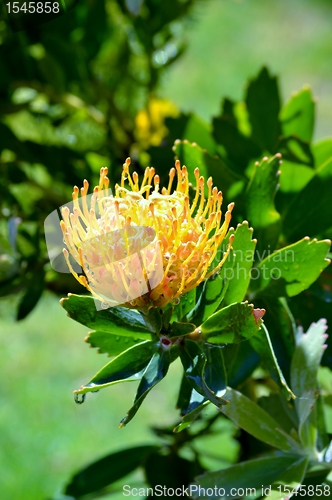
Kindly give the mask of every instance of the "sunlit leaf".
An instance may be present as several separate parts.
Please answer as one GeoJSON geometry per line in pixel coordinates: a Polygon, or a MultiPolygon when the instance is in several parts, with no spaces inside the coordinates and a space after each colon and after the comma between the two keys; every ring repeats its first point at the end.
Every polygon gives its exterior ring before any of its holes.
{"type": "Polygon", "coordinates": [[[276,211],[274,200],[278,188],[279,178],[280,156],[277,155],[269,159],[264,157],[261,162],[255,164],[255,168],[246,192],[246,214],[249,221],[255,231],[255,236],[258,240],[257,247],[257,251],[262,251],[267,248],[275,248],[281,228],[280,214],[276,211]]]}
{"type": "Polygon", "coordinates": [[[264,324],[263,324],[259,333],[251,337],[250,342],[255,351],[258,353],[261,358],[262,362],[264,366],[269,372],[272,378],[279,386],[287,399],[296,398],[288,386],[284,376],[279,366],[278,361],[275,355],[269,334],[264,324]]]}
{"type": "MultiPolygon", "coordinates": [[[[327,328],[325,320],[321,320],[317,323],[313,323],[306,334],[299,332],[299,340],[293,358],[291,368],[291,386],[293,391],[297,397],[295,403],[299,419],[299,433],[302,440],[306,445],[314,445],[316,437],[316,433],[313,422],[308,422],[307,426],[304,425],[315,407],[315,403],[319,393],[317,378],[318,368],[324,351],[324,347],[327,337],[325,333],[327,328]]],[[[315,414],[312,418],[315,419],[315,414]]]]}
{"type": "Polygon", "coordinates": [[[129,310],[125,308],[118,307],[114,307],[107,310],[97,310],[94,298],[87,296],[81,296],[72,294],[68,294],[68,298],[61,299],[61,304],[68,313],[69,317],[90,328],[116,335],[121,335],[126,337],[130,336],[136,338],[140,338],[145,340],[151,338],[151,334],[142,316],[134,310],[129,310]]]}
{"type": "Polygon", "coordinates": [[[284,471],[301,461],[306,460],[301,457],[294,455],[282,454],[278,456],[268,456],[240,463],[218,471],[208,472],[198,477],[192,487],[191,491],[193,498],[202,498],[206,500],[209,498],[223,498],[228,497],[237,498],[243,498],[242,491],[244,492],[246,498],[259,498],[266,491],[268,495],[269,490],[265,490],[281,476],[284,471]],[[203,494],[199,494],[199,486],[203,494]],[[237,490],[240,495],[235,495],[237,490]]]}
{"type": "Polygon", "coordinates": [[[215,313],[206,320],[199,328],[203,338],[210,343],[221,344],[235,343],[247,340],[259,330],[262,322],[261,319],[266,310],[254,309],[253,305],[246,302],[242,303],[236,303],[226,307],[215,313]]]}
{"type": "Polygon", "coordinates": [[[290,99],[283,107],[280,113],[280,117],[283,135],[286,136],[294,135],[306,142],[310,142],[312,138],[314,126],[315,110],[315,104],[310,87],[305,86],[297,92],[293,93],[290,99]]]}
{"type": "Polygon", "coordinates": [[[167,374],[169,366],[176,358],[178,354],[178,346],[174,346],[167,350],[161,348],[156,352],[154,354],[146,368],[143,374],[136,394],[134,403],[128,412],[126,417],[121,420],[120,427],[127,425],[132,419],[134,417],[145,398],[154,386],[160,382],[167,374]]]}
{"type": "Polygon", "coordinates": [[[229,400],[229,404],[221,407],[221,411],[236,424],[254,437],[279,449],[286,451],[295,451],[299,449],[298,445],[292,438],[279,428],[278,423],[268,414],[253,401],[234,389],[228,388],[225,397],[229,400]]]}
{"type": "Polygon", "coordinates": [[[128,349],[113,359],[106,365],[86,384],[74,392],[76,394],[85,394],[88,392],[93,392],[120,382],[140,380],[145,368],[156,351],[159,343],[151,341],[145,341],[128,349]]]}
{"type": "Polygon", "coordinates": [[[317,241],[316,239],[310,241],[310,237],[306,237],[296,243],[283,248],[269,255],[257,265],[257,270],[258,278],[254,285],[266,295],[277,296],[287,296],[291,297],[298,294],[309,287],[318,277],[323,270],[330,262],[326,257],[330,247],[330,240],[317,241]]]}
{"type": "Polygon", "coordinates": [[[135,345],[144,341],[139,338],[120,336],[116,336],[108,332],[98,331],[93,331],[88,333],[87,337],[84,340],[92,346],[90,347],[97,348],[99,353],[106,353],[110,356],[116,356],[122,352],[135,345]]]}

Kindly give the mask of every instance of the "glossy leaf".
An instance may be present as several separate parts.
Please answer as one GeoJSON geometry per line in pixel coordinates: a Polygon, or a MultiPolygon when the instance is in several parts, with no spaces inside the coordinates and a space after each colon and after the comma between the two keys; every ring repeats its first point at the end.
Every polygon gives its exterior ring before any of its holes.
{"type": "Polygon", "coordinates": [[[234,251],[231,249],[228,257],[222,267],[220,271],[216,273],[204,282],[201,293],[194,308],[186,316],[187,321],[193,321],[196,325],[203,322],[212,314],[216,311],[221,304],[225,296],[229,286],[234,279],[235,274],[233,270],[235,263],[234,251]]]}
{"type": "Polygon", "coordinates": [[[317,323],[313,323],[305,335],[300,332],[299,339],[293,358],[291,368],[291,383],[292,389],[297,397],[295,403],[299,419],[299,433],[305,445],[314,445],[316,434],[313,428],[314,424],[310,422],[307,427],[304,426],[310,414],[314,409],[316,400],[319,394],[317,378],[318,369],[324,350],[324,346],[327,337],[325,332],[327,328],[325,320],[321,320],[317,323]]]}
{"type": "Polygon", "coordinates": [[[218,346],[214,346],[207,343],[203,343],[201,347],[206,357],[206,362],[204,370],[204,380],[207,385],[212,392],[218,397],[222,397],[225,393],[227,388],[227,377],[225,369],[225,365],[223,355],[223,349],[218,346]]]}
{"type": "Polygon", "coordinates": [[[205,400],[204,396],[203,396],[193,389],[186,376],[184,372],[183,374],[178,397],[176,405],[176,408],[180,409],[182,416],[190,412],[198,406],[205,400]]]}
{"type": "Polygon", "coordinates": [[[332,186],[332,156],[318,167],[315,174],[302,190],[293,198],[284,217],[284,232],[291,242],[305,235],[312,237],[318,235],[326,229],[332,226],[332,213],[330,209],[330,201],[332,186]]]}
{"type": "Polygon", "coordinates": [[[306,86],[297,92],[293,93],[289,101],[285,104],[280,113],[280,117],[283,135],[288,136],[294,135],[304,141],[309,142],[312,140],[314,126],[315,110],[315,104],[310,87],[306,86]]]}
{"type": "Polygon", "coordinates": [[[251,345],[254,349],[259,355],[262,361],[263,365],[269,372],[272,378],[281,389],[287,399],[291,398],[295,399],[295,397],[288,385],[282,372],[279,366],[278,361],[275,355],[269,334],[264,324],[263,324],[259,333],[251,337],[250,341],[251,345]]]}
{"type": "Polygon", "coordinates": [[[146,341],[130,348],[114,358],[106,365],[86,384],[74,392],[76,394],[84,394],[88,392],[92,392],[112,385],[119,382],[140,380],[142,372],[149,362],[149,361],[156,351],[158,347],[158,342],[146,341]]]}
{"type": "Polygon", "coordinates": [[[332,158],[332,140],[331,138],[327,138],[325,139],[319,140],[319,141],[312,145],[312,149],[314,157],[315,163],[315,168],[318,169],[329,160],[332,158]]]}
{"type": "Polygon", "coordinates": [[[261,149],[251,138],[246,136],[240,131],[236,122],[225,113],[220,117],[213,118],[213,136],[218,144],[222,145],[225,149],[227,153],[227,156],[232,165],[233,169],[241,175],[244,171],[251,159],[256,158],[261,154],[261,149]]]}
{"type": "Polygon", "coordinates": [[[235,492],[245,490],[249,496],[249,491],[245,488],[253,488],[252,495],[256,489],[256,494],[253,498],[258,498],[262,493],[262,487],[268,487],[281,476],[283,472],[303,458],[295,455],[282,454],[275,456],[268,456],[240,463],[218,471],[208,472],[198,477],[195,482],[191,491],[193,498],[202,498],[206,500],[209,498],[223,498],[227,497],[238,498],[242,498],[243,495],[237,496],[235,492]],[[198,486],[202,488],[201,492],[210,492],[211,496],[204,495],[199,495],[198,486]],[[223,494],[218,494],[219,488],[223,494]],[[198,490],[196,491],[195,484],[198,490]]]}
{"type": "Polygon", "coordinates": [[[126,449],[113,453],[102,458],[76,473],[72,478],[65,490],[65,494],[78,499],[92,493],[96,493],[120,479],[136,469],[143,463],[149,453],[157,448],[153,446],[137,446],[137,447],[126,449]]]}
{"type": "Polygon", "coordinates": [[[68,313],[69,317],[88,327],[120,336],[139,338],[146,340],[151,338],[151,334],[141,315],[134,310],[130,310],[120,307],[116,307],[106,310],[96,310],[95,299],[88,296],[81,296],[72,294],[68,294],[68,298],[61,299],[61,304],[68,313]]]}
{"type": "Polygon", "coordinates": [[[258,279],[256,285],[264,295],[281,296],[287,296],[291,297],[298,294],[309,287],[318,277],[323,270],[330,262],[326,257],[330,247],[330,240],[324,240],[320,241],[314,240],[310,241],[310,238],[306,237],[296,243],[283,248],[267,256],[264,260],[260,262],[257,268],[258,279]]]}
{"type": "Polygon", "coordinates": [[[169,350],[165,350],[161,347],[155,352],[143,374],[137,391],[133,405],[128,412],[127,416],[121,420],[120,427],[127,425],[132,419],[134,417],[145,398],[153,387],[159,383],[167,374],[169,366],[176,358],[178,354],[178,347],[173,345],[169,350]]]}
{"type": "Polygon", "coordinates": [[[185,428],[190,427],[193,422],[194,422],[207,406],[211,404],[211,401],[207,400],[193,389],[192,394],[191,405],[192,409],[182,416],[181,422],[172,430],[176,433],[183,431],[185,428]]]}
{"type": "MultiPolygon", "coordinates": [[[[214,184],[224,193],[224,197],[233,183],[234,183],[243,179],[236,174],[219,158],[212,156],[208,152],[203,150],[197,143],[190,143],[186,140],[182,141],[176,140],[174,147],[174,151],[181,163],[186,165],[193,183],[195,179],[194,174],[194,169],[198,167],[201,175],[203,175],[206,179],[210,176],[212,176],[214,184]]],[[[228,204],[231,200],[227,200],[228,204]]]]}
{"type": "Polygon", "coordinates": [[[246,215],[250,223],[255,230],[255,236],[258,240],[257,247],[257,251],[262,251],[267,248],[275,248],[281,228],[280,214],[276,211],[274,200],[279,184],[279,176],[280,156],[277,155],[269,159],[267,157],[263,158],[261,162],[255,164],[255,168],[246,192],[246,215]]]}
{"type": "Polygon", "coordinates": [[[271,77],[266,67],[264,67],[256,78],[250,81],[248,87],[245,101],[247,106],[250,121],[252,129],[252,137],[262,150],[266,150],[272,153],[279,137],[281,129],[279,120],[280,104],[280,100],[277,79],[276,77],[271,77]]]}
{"type": "MultiPolygon", "coordinates": [[[[230,268],[226,267],[224,271],[224,279],[228,278],[229,283],[226,292],[224,301],[227,305],[243,301],[247,292],[251,277],[250,273],[254,259],[254,254],[257,241],[256,239],[252,239],[253,235],[253,229],[249,227],[248,222],[245,221],[237,225],[236,230],[230,231],[229,234],[234,234],[234,239],[232,243],[232,247],[235,260],[235,266],[230,268]]],[[[228,239],[225,243],[227,244],[228,239]]]]}
{"type": "Polygon", "coordinates": [[[229,344],[223,347],[223,353],[228,381],[228,385],[234,388],[242,385],[250,376],[260,363],[260,359],[258,355],[251,346],[250,342],[243,342],[235,344],[229,344]]]}
{"type": "Polygon", "coordinates": [[[97,348],[99,353],[106,353],[110,356],[116,356],[122,352],[135,345],[139,343],[143,342],[143,340],[139,338],[120,336],[116,336],[111,334],[107,332],[99,331],[93,331],[88,333],[84,340],[89,343],[92,348],[97,348]]]}
{"type": "Polygon", "coordinates": [[[235,343],[247,340],[259,330],[262,322],[261,318],[266,310],[254,309],[253,305],[246,302],[238,303],[225,307],[208,318],[199,328],[203,338],[210,343],[221,344],[235,343]]]}
{"type": "MultiPolygon", "coordinates": [[[[296,324],[289,307],[286,299],[281,297],[276,299],[272,297],[266,297],[261,300],[256,301],[257,305],[265,308],[267,312],[264,318],[264,324],[268,332],[269,338],[272,344],[274,354],[277,360],[279,366],[284,376],[289,383],[290,379],[290,365],[292,357],[294,353],[296,333],[297,331],[296,324]]],[[[261,354],[261,359],[266,368],[274,370],[271,360],[268,354],[264,354],[264,349],[261,354]]],[[[262,341],[264,341],[264,335],[262,335],[262,341]]],[[[256,345],[258,350],[260,345],[256,345]]],[[[274,374],[279,378],[277,373],[274,374]]]]}
{"type": "MultiPolygon", "coordinates": [[[[185,372],[186,377],[193,388],[199,393],[218,407],[228,402],[214,393],[213,389],[208,386],[205,380],[205,368],[207,364],[207,360],[206,356],[197,342],[186,339],[183,346],[181,346],[180,351],[181,362],[182,362],[185,372]]],[[[208,367],[208,374],[210,370],[208,367]]]]}
{"type": "MultiPolygon", "coordinates": [[[[302,483],[308,466],[309,457],[304,456],[297,459],[293,464],[288,465],[285,469],[272,484],[271,491],[267,490],[266,498],[273,500],[282,500],[287,495],[291,492],[295,491],[302,483]]],[[[300,489],[299,496],[305,489],[301,493],[300,489]]]]}
{"type": "Polygon", "coordinates": [[[259,398],[257,402],[258,404],[264,411],[272,416],[278,424],[278,426],[295,439],[298,440],[297,433],[298,423],[298,419],[294,404],[290,404],[286,399],[282,393],[272,393],[267,396],[264,396],[259,398]]]}
{"type": "Polygon", "coordinates": [[[254,437],[279,449],[286,451],[295,451],[299,448],[297,443],[281,429],[276,421],[253,401],[234,389],[228,388],[225,396],[229,401],[228,405],[221,407],[221,411],[236,424],[254,437]]]}
{"type": "Polygon", "coordinates": [[[195,330],[196,326],[194,324],[185,322],[173,322],[170,327],[169,331],[167,332],[167,336],[171,337],[170,338],[174,337],[178,337],[182,336],[187,335],[195,330]]]}

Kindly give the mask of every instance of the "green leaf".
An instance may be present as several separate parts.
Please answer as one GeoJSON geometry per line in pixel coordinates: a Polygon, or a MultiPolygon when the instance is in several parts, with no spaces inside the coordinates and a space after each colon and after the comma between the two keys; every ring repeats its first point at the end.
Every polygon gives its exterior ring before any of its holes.
{"type": "Polygon", "coordinates": [[[262,322],[261,318],[265,311],[260,309],[254,309],[253,305],[246,302],[233,304],[222,309],[211,316],[199,327],[203,339],[211,343],[222,344],[235,343],[244,341],[248,339],[258,331],[262,322]]]}
{"type": "MultiPolygon", "coordinates": [[[[256,300],[258,305],[265,308],[267,312],[264,318],[264,323],[273,347],[273,352],[276,357],[281,370],[287,381],[290,381],[290,366],[295,347],[296,330],[296,324],[285,298],[281,297],[278,298],[266,297],[260,301],[256,300]]],[[[262,351],[261,356],[263,364],[266,355],[266,362],[273,371],[273,363],[268,355],[262,351]]],[[[264,341],[264,335],[262,335],[262,341],[264,341]]]]}
{"type": "MultiPolygon", "coordinates": [[[[184,345],[180,346],[180,355],[187,379],[193,388],[199,393],[218,407],[227,403],[223,398],[218,396],[207,384],[205,380],[205,368],[208,363],[206,356],[200,347],[197,342],[186,339],[184,345]]],[[[209,365],[207,375],[211,374],[211,366],[209,365]]]]}
{"type": "Polygon", "coordinates": [[[190,412],[198,406],[205,400],[204,396],[203,396],[193,389],[186,376],[184,372],[183,374],[178,397],[176,405],[176,408],[180,409],[182,416],[190,412]]]}
{"type": "Polygon", "coordinates": [[[226,374],[222,348],[218,346],[214,346],[206,343],[203,343],[201,347],[206,357],[206,362],[204,370],[204,380],[207,385],[212,392],[218,397],[222,397],[225,393],[227,388],[227,376],[226,374]]]}
{"type": "Polygon", "coordinates": [[[155,446],[139,446],[119,451],[108,455],[86,467],[74,475],[65,490],[65,494],[76,498],[80,498],[91,493],[95,493],[101,490],[125,476],[140,466],[145,460],[149,453],[156,449],[155,446]]]}
{"type": "Polygon", "coordinates": [[[258,354],[254,351],[249,342],[242,342],[235,344],[229,344],[223,347],[223,352],[229,387],[230,386],[234,388],[242,385],[245,380],[251,375],[260,362],[258,354]]]}
{"type": "Polygon", "coordinates": [[[264,296],[270,295],[275,296],[287,296],[291,297],[298,294],[309,287],[318,277],[323,270],[330,262],[326,257],[330,247],[330,240],[317,241],[316,239],[310,241],[310,237],[306,237],[296,243],[285,247],[269,255],[257,265],[258,280],[255,285],[264,296]]]}
{"type": "Polygon", "coordinates": [[[274,200],[279,184],[278,184],[280,172],[279,170],[280,164],[280,156],[278,154],[269,159],[266,157],[260,162],[255,163],[255,168],[246,192],[246,214],[250,224],[254,227],[256,236],[258,241],[257,251],[262,251],[267,248],[274,248],[277,242],[279,235],[281,226],[280,215],[276,210],[274,200]]]}
{"type": "Polygon", "coordinates": [[[177,433],[182,431],[193,423],[207,406],[211,404],[211,401],[207,400],[193,389],[189,408],[194,408],[189,410],[184,416],[182,416],[181,423],[174,428],[173,432],[177,433]]]}
{"type": "Polygon", "coordinates": [[[180,320],[183,321],[187,321],[187,316],[190,312],[195,306],[196,302],[197,288],[195,288],[183,295],[180,299],[180,304],[176,307],[181,310],[180,315],[180,320]]]}
{"type": "Polygon", "coordinates": [[[286,451],[294,451],[298,450],[298,444],[288,435],[281,429],[275,420],[254,402],[239,392],[228,387],[225,397],[229,400],[229,404],[221,407],[221,411],[236,424],[254,437],[279,449],[286,451]]]}
{"type": "MultiPolygon", "coordinates": [[[[163,319],[163,311],[157,308],[152,307],[146,311],[146,310],[141,309],[140,312],[145,323],[147,327],[152,333],[157,334],[161,331],[162,327],[163,319]]],[[[169,315],[168,310],[167,312],[166,310],[167,319],[168,321],[169,315]]]]}
{"type": "Polygon", "coordinates": [[[240,463],[218,471],[208,472],[198,477],[195,482],[191,490],[192,497],[205,499],[212,498],[224,498],[228,497],[237,498],[243,498],[243,495],[234,495],[235,491],[244,490],[245,494],[245,498],[260,498],[262,494],[262,487],[267,488],[282,475],[282,473],[294,464],[304,459],[295,455],[286,454],[282,454],[277,456],[268,456],[240,463]],[[212,495],[199,495],[199,487],[201,487],[201,494],[204,490],[212,495]]]}
{"type": "Polygon", "coordinates": [[[276,77],[271,77],[267,69],[264,66],[256,79],[251,80],[248,86],[246,98],[246,103],[249,115],[249,119],[252,127],[252,137],[257,144],[264,150],[274,153],[274,148],[280,135],[281,129],[279,120],[280,102],[278,85],[276,77]]]}
{"type": "MultiPolygon", "coordinates": [[[[214,185],[225,194],[234,183],[243,179],[228,168],[228,167],[220,158],[214,157],[195,143],[192,144],[187,141],[176,140],[173,150],[181,163],[186,165],[189,173],[189,177],[195,186],[195,180],[194,171],[197,166],[201,174],[207,179],[209,176],[213,176],[214,185]]],[[[206,186],[206,196],[208,192],[206,186]]]]}
{"type": "Polygon", "coordinates": [[[280,113],[280,117],[283,135],[286,137],[289,136],[294,135],[303,141],[310,143],[313,135],[315,114],[315,102],[313,99],[311,89],[306,86],[297,92],[293,93],[289,101],[285,104],[280,113]]]}
{"type": "MultiPolygon", "coordinates": [[[[278,477],[271,486],[271,489],[266,491],[266,498],[272,500],[283,500],[285,496],[290,494],[292,497],[292,492],[296,490],[302,483],[308,466],[309,457],[303,456],[305,457],[300,457],[293,463],[287,466],[283,472],[278,477]]],[[[309,491],[306,488],[305,491],[309,491]]],[[[301,491],[300,493],[301,497],[302,495],[301,491]]]]}
{"type": "MultiPolygon", "coordinates": [[[[176,451],[166,454],[157,450],[150,454],[145,462],[145,473],[147,481],[150,487],[155,488],[156,494],[152,498],[159,498],[157,497],[165,498],[168,496],[176,496],[174,495],[161,495],[162,488],[166,487],[170,491],[172,489],[176,491],[182,491],[182,487],[186,488],[199,470],[200,473],[202,469],[197,470],[195,463],[179,456],[176,451]]],[[[184,496],[178,494],[177,496],[184,498],[184,496]]]]}
{"type": "Polygon", "coordinates": [[[167,333],[167,336],[171,338],[183,336],[187,335],[195,330],[196,326],[194,324],[185,322],[173,322],[170,327],[170,329],[167,333]]]}
{"type": "Polygon", "coordinates": [[[314,446],[316,437],[315,422],[309,422],[307,426],[304,425],[312,411],[314,410],[315,404],[319,394],[317,378],[318,369],[324,350],[324,345],[327,337],[325,333],[327,328],[325,320],[322,319],[316,323],[313,323],[306,334],[299,332],[299,340],[293,358],[291,366],[291,386],[293,391],[297,397],[295,404],[299,419],[299,434],[304,445],[309,446],[314,446]]]}
{"type": "Polygon", "coordinates": [[[298,440],[296,435],[298,426],[298,420],[296,411],[294,405],[289,403],[285,398],[283,394],[279,393],[273,393],[271,392],[268,396],[264,396],[259,398],[257,402],[262,409],[273,417],[281,428],[295,439],[298,440]]]}
{"type": "Polygon", "coordinates": [[[44,270],[40,270],[34,273],[33,278],[28,284],[28,286],[23,296],[20,300],[18,307],[16,320],[22,320],[31,312],[38,302],[43,292],[45,286],[44,275],[44,270]]]}
{"type": "Polygon", "coordinates": [[[295,399],[295,397],[291,390],[288,386],[284,376],[279,366],[278,361],[275,355],[272,344],[270,339],[269,334],[264,324],[263,323],[260,333],[251,337],[250,342],[251,345],[261,358],[263,365],[269,372],[272,378],[281,389],[287,399],[291,398],[295,399]]]}
{"type": "Polygon", "coordinates": [[[90,328],[120,336],[139,338],[146,340],[151,338],[151,334],[144,321],[141,315],[136,311],[120,307],[116,307],[106,310],[97,310],[94,298],[87,296],[81,296],[72,294],[68,294],[68,298],[61,299],[60,303],[68,313],[69,317],[90,328]]]}
{"type": "Polygon", "coordinates": [[[256,158],[261,154],[261,148],[250,138],[245,135],[239,130],[236,122],[230,117],[224,113],[221,117],[217,117],[213,119],[213,135],[217,143],[223,146],[227,152],[227,156],[232,165],[233,169],[240,174],[243,174],[247,166],[251,159],[256,158]]]}
{"type": "Polygon", "coordinates": [[[246,220],[240,224],[238,224],[236,230],[233,229],[229,231],[227,239],[225,241],[226,246],[230,235],[234,233],[234,239],[232,243],[232,247],[235,260],[235,264],[233,268],[227,265],[229,260],[227,258],[225,270],[222,267],[220,276],[229,281],[224,300],[227,305],[243,301],[247,292],[251,277],[250,272],[254,259],[255,248],[257,241],[256,239],[252,239],[253,233],[253,229],[249,227],[248,222],[246,220]]]}
{"type": "Polygon", "coordinates": [[[326,138],[315,143],[312,147],[313,154],[315,162],[315,168],[318,169],[325,163],[332,158],[332,139],[330,138],[326,138]]]}
{"type": "MultiPolygon", "coordinates": [[[[220,271],[214,274],[204,282],[202,291],[194,308],[186,315],[186,320],[194,322],[195,324],[199,324],[203,322],[212,314],[216,311],[222,302],[225,296],[229,286],[234,278],[235,273],[232,271],[235,263],[234,253],[232,248],[227,258],[220,271]]],[[[225,242],[225,246],[227,246],[227,242],[225,242]]]]}
{"type": "Polygon", "coordinates": [[[88,333],[87,337],[84,340],[91,345],[90,346],[94,348],[98,348],[98,353],[106,353],[110,356],[116,356],[122,352],[135,345],[139,343],[143,342],[143,340],[139,338],[120,336],[116,336],[111,334],[107,332],[99,331],[93,331],[88,333]]]}
{"type": "Polygon", "coordinates": [[[142,370],[146,367],[150,359],[158,348],[158,342],[149,341],[145,341],[128,349],[113,359],[106,365],[86,384],[74,392],[76,394],[84,394],[88,392],[92,392],[112,385],[119,382],[140,380],[142,374],[142,370]]]}
{"type": "Polygon", "coordinates": [[[120,423],[120,427],[127,425],[132,419],[134,417],[145,398],[154,386],[158,384],[167,374],[169,366],[176,358],[178,355],[178,346],[172,346],[169,350],[165,350],[161,347],[155,352],[143,374],[137,391],[133,405],[128,412],[126,417],[123,418],[120,423]]]}
{"type": "Polygon", "coordinates": [[[332,185],[332,156],[317,169],[315,174],[302,190],[294,197],[288,207],[288,211],[284,214],[283,229],[286,236],[289,240],[293,241],[305,235],[312,237],[321,233],[325,230],[332,226],[332,212],[330,208],[332,185]]]}
{"type": "Polygon", "coordinates": [[[178,399],[175,407],[181,409],[181,416],[187,415],[192,412],[204,402],[207,399],[194,389],[192,387],[187,378],[185,372],[182,377],[180,389],[178,399]]]}

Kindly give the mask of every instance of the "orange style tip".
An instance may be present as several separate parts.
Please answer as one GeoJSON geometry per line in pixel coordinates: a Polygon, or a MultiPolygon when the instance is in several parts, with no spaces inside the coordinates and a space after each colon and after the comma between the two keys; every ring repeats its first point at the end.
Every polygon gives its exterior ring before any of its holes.
{"type": "Polygon", "coordinates": [[[252,313],[254,317],[256,324],[258,324],[258,321],[263,317],[266,312],[266,310],[264,309],[253,309],[252,313]]]}
{"type": "Polygon", "coordinates": [[[230,210],[230,213],[233,209],[235,205],[235,203],[233,202],[229,204],[228,204],[227,208],[229,212],[230,210]]]}
{"type": "Polygon", "coordinates": [[[180,167],[180,161],[178,158],[175,162],[175,166],[178,170],[180,167]]]}

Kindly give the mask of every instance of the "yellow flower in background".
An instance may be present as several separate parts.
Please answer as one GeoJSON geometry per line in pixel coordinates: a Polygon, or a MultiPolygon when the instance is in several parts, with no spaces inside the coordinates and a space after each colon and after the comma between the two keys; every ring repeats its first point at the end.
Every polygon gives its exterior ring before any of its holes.
{"type": "Polygon", "coordinates": [[[167,117],[177,117],[179,114],[177,107],[169,100],[155,98],[151,98],[146,108],[138,112],[135,121],[136,128],[135,133],[137,140],[145,150],[148,146],[158,146],[167,134],[167,128],[164,123],[167,117]]]}
{"type": "Polygon", "coordinates": [[[205,180],[195,168],[196,192],[191,205],[189,198],[189,181],[187,168],[176,161],[175,167],[170,170],[168,187],[159,188],[160,179],[153,168],[147,168],[140,184],[138,174],[129,172],[130,158],[124,163],[120,185],[115,185],[115,196],[109,193],[108,168],[101,168],[99,184],[92,195],[88,195],[88,181],[84,181],[80,198],[78,187],[74,188],[72,213],[68,207],[63,208],[61,226],[66,246],[63,252],[70,270],[77,280],[108,307],[118,304],[131,308],[154,307],[163,307],[178,300],[181,296],[194,288],[221,268],[229,253],[232,240],[219,263],[211,267],[228,229],[234,204],[229,204],[222,224],[222,194],[212,183],[211,177],[207,180],[208,198],[204,195],[205,180]],[[79,275],[74,271],[69,255],[81,266],[84,274],[79,275]],[[173,179],[176,179],[176,186],[172,193],[173,179]]]}

